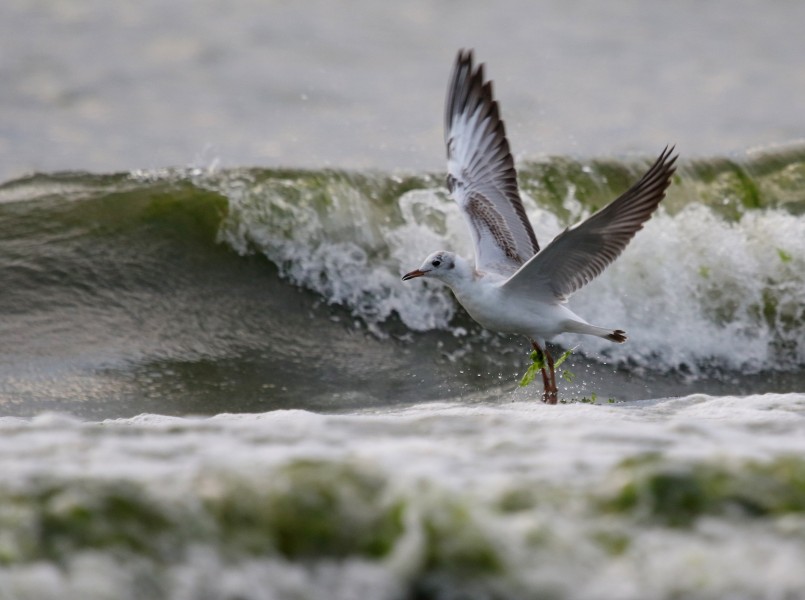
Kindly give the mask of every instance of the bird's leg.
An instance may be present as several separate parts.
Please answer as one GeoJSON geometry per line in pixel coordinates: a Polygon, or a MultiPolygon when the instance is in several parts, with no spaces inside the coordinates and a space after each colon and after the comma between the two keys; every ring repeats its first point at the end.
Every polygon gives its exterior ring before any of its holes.
{"type": "MultiPolygon", "coordinates": [[[[554,400],[551,402],[551,397],[550,392],[552,388],[549,375],[544,366],[540,368],[543,381],[543,402],[547,403],[556,403],[555,396],[555,392],[553,395],[554,400]]],[[[549,354],[541,348],[537,342],[533,340],[530,340],[532,347],[542,359],[543,365],[544,365],[546,355],[549,360],[549,364],[552,365],[553,361],[549,354]]]]}
{"type": "Polygon", "coordinates": [[[547,358],[549,371],[550,387],[550,391],[545,393],[548,397],[547,403],[552,404],[556,404],[558,400],[558,390],[556,384],[556,379],[554,359],[552,357],[547,347],[547,342],[546,344],[546,348],[544,353],[547,358]]]}

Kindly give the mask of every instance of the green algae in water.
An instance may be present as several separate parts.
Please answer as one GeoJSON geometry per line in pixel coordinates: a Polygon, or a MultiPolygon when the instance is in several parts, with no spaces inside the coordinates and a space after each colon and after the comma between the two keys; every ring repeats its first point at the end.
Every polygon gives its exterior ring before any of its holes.
{"type": "Polygon", "coordinates": [[[576,346],[564,352],[555,362],[555,368],[557,368],[563,364],[576,349],[578,347],[576,346]]]}
{"type": "Polygon", "coordinates": [[[431,511],[425,515],[423,525],[426,537],[425,569],[430,571],[441,570],[464,572],[475,575],[499,572],[502,568],[498,554],[487,537],[474,521],[467,508],[456,502],[447,502],[436,510],[431,511]]]}
{"type": "Polygon", "coordinates": [[[805,513],[805,459],[793,456],[780,457],[767,463],[753,461],[738,465],[726,465],[706,463],[678,464],[664,463],[658,456],[650,456],[642,459],[626,461],[617,470],[626,480],[616,492],[603,500],[602,507],[608,511],[626,514],[672,527],[689,527],[700,517],[706,515],[734,518],[759,518],[774,517],[794,513],[805,513]]]}
{"type": "MultiPolygon", "coordinates": [[[[247,476],[208,472],[196,482],[200,496],[170,500],[145,493],[135,482],[82,480],[65,483],[48,482],[23,490],[0,490],[0,543],[0,564],[19,564],[44,560],[60,563],[81,552],[104,552],[123,558],[137,557],[166,564],[183,560],[189,548],[212,543],[227,559],[238,560],[245,557],[279,555],[294,562],[357,557],[380,561],[393,551],[404,531],[404,519],[408,501],[402,496],[390,494],[386,479],[366,467],[325,461],[298,460],[267,472],[247,476]]],[[[449,494],[438,494],[429,505],[417,513],[408,525],[421,529],[423,549],[422,574],[440,573],[450,578],[498,574],[503,566],[490,536],[476,521],[471,509],[449,494]]]]}
{"type": "MultiPolygon", "coordinates": [[[[525,387],[534,381],[536,374],[546,367],[546,360],[543,351],[533,350],[529,355],[532,362],[523,376],[519,384],[520,387],[525,387]]],[[[576,346],[564,352],[555,362],[554,365],[555,369],[562,365],[575,350],[576,346]]],[[[566,369],[560,374],[566,381],[570,382],[576,377],[572,371],[566,369]]]]}
{"type": "Polygon", "coordinates": [[[520,387],[525,387],[532,383],[535,378],[537,373],[541,371],[545,366],[545,358],[543,352],[533,350],[529,355],[532,362],[523,376],[519,384],[520,387]]]}
{"type": "Polygon", "coordinates": [[[286,465],[270,476],[271,484],[263,487],[245,481],[227,486],[224,495],[207,498],[206,507],[219,527],[224,543],[236,553],[244,552],[258,554],[275,551],[292,560],[321,557],[347,557],[355,554],[378,559],[389,553],[402,531],[402,501],[389,501],[385,498],[386,482],[376,474],[348,465],[319,461],[300,460],[286,465]]]}
{"type": "Polygon", "coordinates": [[[630,548],[632,541],[631,537],[627,533],[610,529],[604,529],[595,531],[591,534],[591,539],[610,556],[619,556],[623,554],[630,548]]]}
{"type": "Polygon", "coordinates": [[[175,532],[177,524],[168,508],[130,482],[112,481],[79,481],[40,484],[29,490],[3,493],[2,508],[0,512],[0,529],[10,533],[3,536],[0,545],[0,562],[4,564],[42,560],[63,561],[77,552],[91,550],[144,555],[165,560],[173,557],[175,549],[166,535],[175,532]]]}
{"type": "Polygon", "coordinates": [[[777,252],[780,259],[782,263],[787,263],[791,262],[792,258],[793,258],[791,254],[782,249],[778,248],[777,247],[777,252]]]}
{"type": "Polygon", "coordinates": [[[533,487],[519,487],[508,490],[502,494],[497,503],[497,508],[504,513],[514,513],[533,509],[537,504],[537,495],[533,487]]]}

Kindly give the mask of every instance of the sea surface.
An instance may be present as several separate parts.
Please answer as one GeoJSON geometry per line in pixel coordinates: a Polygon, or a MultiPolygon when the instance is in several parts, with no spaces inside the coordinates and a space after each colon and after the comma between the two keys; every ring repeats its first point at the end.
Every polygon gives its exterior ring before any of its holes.
{"type": "Polygon", "coordinates": [[[804,5],[786,2],[576,3],[408,3],[394,8],[369,2],[140,2],[8,0],[0,15],[0,341],[0,599],[563,599],[805,599],[805,132],[804,5]],[[626,190],[669,142],[682,156],[665,202],[615,264],[569,301],[591,323],[627,330],[627,344],[567,335],[557,338],[552,352],[574,351],[560,369],[560,405],[544,406],[538,385],[518,386],[529,363],[526,341],[483,331],[437,282],[399,280],[437,248],[472,254],[465,226],[444,185],[441,102],[456,49],[474,46],[495,85],[516,157],[525,206],[542,244],[626,190]]]}

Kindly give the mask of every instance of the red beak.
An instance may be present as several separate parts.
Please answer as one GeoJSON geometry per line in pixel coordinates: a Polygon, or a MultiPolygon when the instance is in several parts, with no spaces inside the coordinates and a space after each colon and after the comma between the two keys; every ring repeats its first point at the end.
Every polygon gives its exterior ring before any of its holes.
{"type": "Polygon", "coordinates": [[[415,270],[410,272],[404,275],[402,278],[403,281],[407,281],[414,278],[420,277],[425,275],[425,272],[422,271],[418,269],[415,270]]]}

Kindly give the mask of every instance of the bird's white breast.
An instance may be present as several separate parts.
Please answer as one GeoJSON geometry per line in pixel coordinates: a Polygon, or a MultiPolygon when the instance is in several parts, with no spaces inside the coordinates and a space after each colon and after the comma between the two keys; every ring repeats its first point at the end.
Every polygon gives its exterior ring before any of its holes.
{"type": "Polygon", "coordinates": [[[558,333],[557,326],[564,315],[558,315],[564,307],[556,304],[549,304],[532,298],[509,294],[501,287],[502,279],[481,276],[452,287],[457,299],[472,317],[485,328],[499,332],[520,334],[532,337],[549,337],[558,333]]]}

